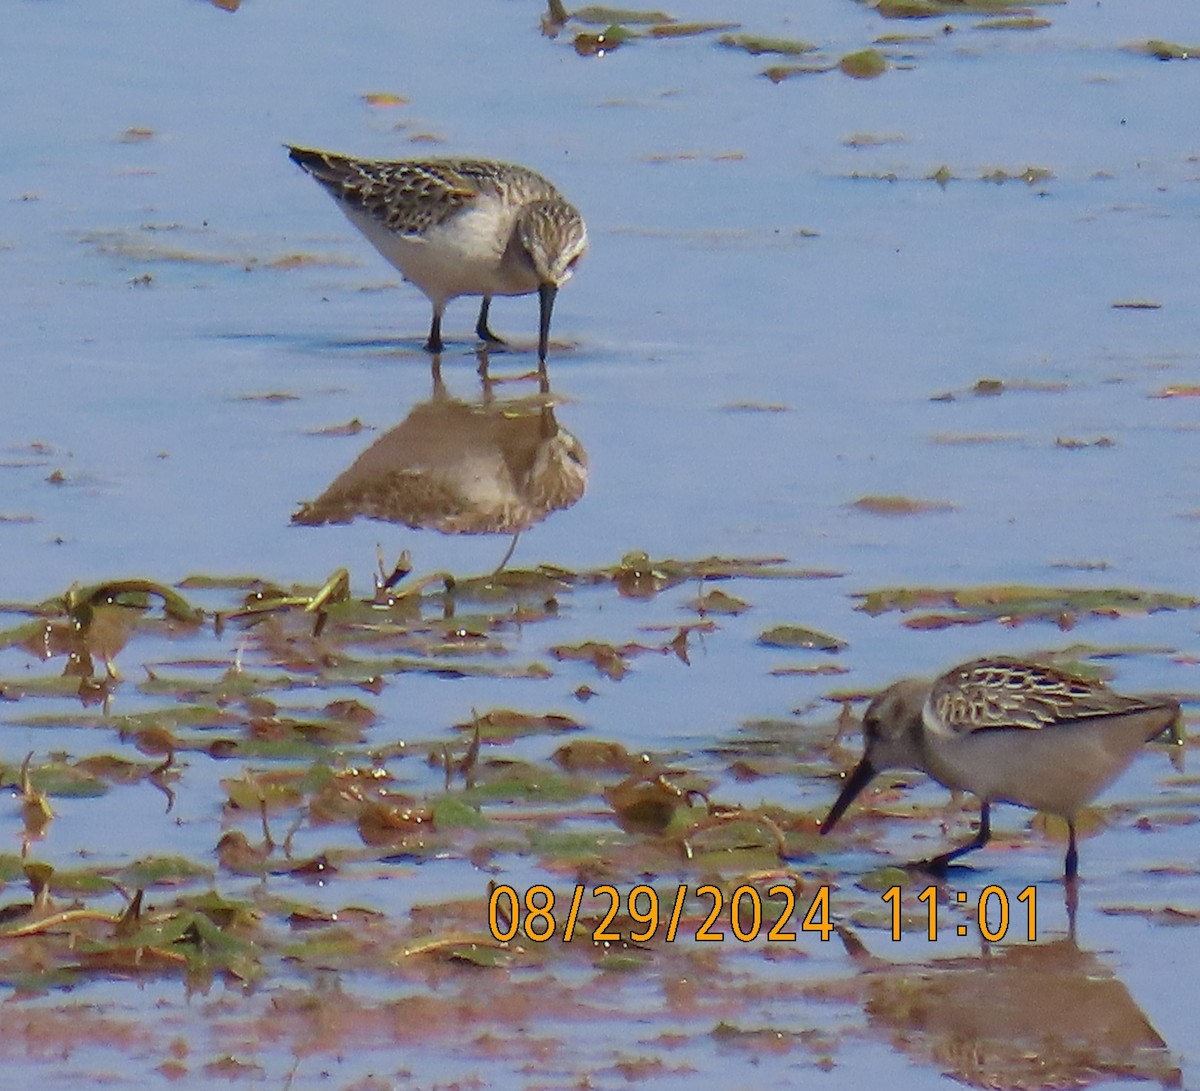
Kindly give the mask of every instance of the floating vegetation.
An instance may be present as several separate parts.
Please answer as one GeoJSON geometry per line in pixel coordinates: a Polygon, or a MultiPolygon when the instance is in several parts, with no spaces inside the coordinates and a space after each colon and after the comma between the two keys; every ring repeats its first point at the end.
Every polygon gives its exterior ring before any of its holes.
{"type": "Polygon", "coordinates": [[[674,16],[662,11],[652,11],[601,6],[586,6],[570,13],[569,19],[583,23],[602,26],[610,26],[614,24],[646,25],[663,24],[671,24],[675,22],[674,16]]]}
{"type": "Polygon", "coordinates": [[[1151,39],[1128,47],[1130,51],[1146,55],[1162,61],[1200,59],[1200,46],[1191,46],[1160,39],[1151,39]]]}
{"type": "Polygon", "coordinates": [[[846,642],[822,631],[795,625],[779,625],[762,632],[757,640],[766,647],[814,650],[830,653],[840,652],[848,646],[846,642]]]}
{"type": "Polygon", "coordinates": [[[667,12],[591,5],[569,13],[560,0],[549,0],[547,14],[542,17],[543,34],[554,39],[571,23],[588,28],[601,27],[600,31],[589,29],[576,31],[571,40],[576,52],[583,57],[603,57],[632,39],[653,39],[660,40],[686,38],[736,30],[740,24],[733,22],[681,22],[667,12]]]}
{"type": "Polygon", "coordinates": [[[700,615],[713,614],[737,615],[750,609],[750,604],[744,600],[726,593],[717,588],[701,595],[691,603],[690,607],[700,615]]]}
{"type": "Polygon", "coordinates": [[[651,26],[648,32],[649,36],[656,38],[672,38],[689,37],[738,29],[741,24],[728,22],[692,22],[688,23],[673,23],[651,26]]]}
{"type": "Polygon", "coordinates": [[[888,69],[888,62],[882,52],[873,48],[846,54],[838,61],[838,68],[846,75],[856,79],[871,79],[876,78],[883,74],[888,69]]]}
{"type": "Polygon", "coordinates": [[[956,510],[956,505],[946,501],[918,499],[901,495],[867,495],[859,498],[849,505],[856,510],[876,515],[893,516],[902,516],[949,512],[956,510]]]}
{"type": "Polygon", "coordinates": [[[1028,166],[1016,172],[1011,172],[998,168],[988,171],[981,175],[981,180],[1000,185],[1008,181],[1019,181],[1030,185],[1039,184],[1053,179],[1054,175],[1052,171],[1046,168],[1028,166]]]}
{"type": "Polygon", "coordinates": [[[1066,0],[1029,0],[1025,3],[1012,0],[866,0],[867,5],[886,18],[897,19],[912,19],[937,18],[965,14],[1001,16],[1010,15],[1016,19],[1031,18],[1024,10],[1031,6],[1066,3],[1066,0]]]}
{"type": "Polygon", "coordinates": [[[844,147],[861,148],[880,147],[895,144],[904,144],[908,142],[908,137],[899,133],[856,133],[841,140],[844,147]]]}
{"type": "Polygon", "coordinates": [[[1190,610],[1200,606],[1200,599],[1173,593],[1113,588],[1109,589],[1040,587],[1029,585],[982,585],[957,589],[919,587],[882,589],[853,594],[860,602],[858,609],[873,616],[889,612],[918,613],[904,622],[907,627],[915,629],[936,629],[993,622],[1011,626],[1033,621],[1050,623],[1069,630],[1083,617],[1114,618],[1147,614],[1162,610],[1190,610]]]}
{"type": "Polygon", "coordinates": [[[974,446],[1012,444],[1018,444],[1025,441],[1025,437],[1019,433],[948,433],[942,432],[931,435],[930,440],[934,445],[943,446],[974,446]]]}
{"type": "Polygon", "coordinates": [[[709,153],[690,151],[669,153],[650,153],[641,157],[641,161],[648,163],[687,162],[701,161],[720,162],[734,162],[745,159],[744,153],[736,151],[709,153]]]}
{"type": "Polygon", "coordinates": [[[993,397],[1012,392],[1063,393],[1069,389],[1068,383],[1050,380],[1016,379],[1003,380],[992,378],[981,378],[965,391],[957,392],[952,391],[934,395],[930,400],[951,402],[964,395],[979,397],[993,397]]]}
{"type": "Polygon", "coordinates": [[[719,45],[730,48],[743,50],[755,56],[766,54],[776,54],[792,56],[798,56],[816,51],[817,46],[813,43],[797,39],[789,39],[742,33],[743,34],[723,34],[717,41],[719,45]]]}
{"type": "Polygon", "coordinates": [[[1150,396],[1158,398],[1200,397],[1200,384],[1177,384],[1162,388],[1150,396]]]}
{"type": "Polygon", "coordinates": [[[480,740],[490,742],[502,742],[532,735],[558,734],[583,730],[583,725],[570,717],[560,713],[534,714],[512,709],[496,709],[474,717],[471,721],[453,725],[457,731],[477,732],[480,740]]]}
{"type": "Polygon", "coordinates": [[[372,92],[361,94],[361,99],[368,106],[379,108],[393,108],[408,105],[410,100],[403,96],[389,92],[372,92]]]}
{"type": "Polygon", "coordinates": [[[580,56],[593,57],[602,57],[615,50],[627,42],[640,36],[636,32],[618,24],[613,24],[603,31],[598,33],[581,32],[575,35],[573,42],[575,50],[580,56]]]}
{"type": "Polygon", "coordinates": [[[1027,16],[1014,16],[984,20],[975,24],[976,29],[987,30],[1030,30],[1043,29],[1052,25],[1051,21],[1045,18],[1026,15],[1027,16]]]}

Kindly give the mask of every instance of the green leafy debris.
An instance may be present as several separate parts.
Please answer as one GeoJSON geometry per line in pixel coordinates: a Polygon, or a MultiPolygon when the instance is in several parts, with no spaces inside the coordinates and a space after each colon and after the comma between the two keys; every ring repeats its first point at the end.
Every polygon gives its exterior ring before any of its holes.
{"type": "Polygon", "coordinates": [[[791,56],[796,56],[814,52],[818,48],[815,44],[797,39],[788,39],[743,33],[739,34],[722,34],[717,40],[719,45],[730,48],[743,50],[755,56],[766,54],[777,54],[791,56]]]}
{"type": "Polygon", "coordinates": [[[125,887],[141,889],[160,886],[171,887],[190,884],[211,879],[213,870],[181,856],[149,856],[136,861],[121,869],[115,876],[125,887]]]}
{"type": "Polygon", "coordinates": [[[657,38],[670,38],[689,37],[718,32],[736,30],[740,24],[725,22],[690,22],[680,23],[659,24],[651,27],[649,31],[650,36],[657,38]]]}
{"type": "Polygon", "coordinates": [[[1052,22],[1046,18],[1031,16],[1010,16],[1006,17],[984,20],[977,23],[975,28],[983,30],[1030,30],[1043,29],[1051,26],[1052,22]]]}
{"type": "Polygon", "coordinates": [[[843,650],[848,646],[846,642],[819,630],[797,625],[779,625],[764,631],[758,638],[759,643],[769,647],[814,650],[833,653],[843,650]]]}
{"type": "Polygon", "coordinates": [[[640,37],[639,33],[619,24],[613,24],[597,34],[582,32],[576,34],[573,42],[576,52],[581,56],[603,56],[630,41],[640,37]]]}
{"type": "Polygon", "coordinates": [[[1132,51],[1144,54],[1162,61],[1175,60],[1187,60],[1200,59],[1200,46],[1191,46],[1160,39],[1149,39],[1144,42],[1130,47],[1132,51]]]}
{"type": "Polygon", "coordinates": [[[750,609],[750,604],[740,598],[728,594],[718,589],[714,589],[701,595],[689,605],[701,615],[712,614],[736,616],[750,609]]]}
{"type": "Polygon", "coordinates": [[[977,14],[999,16],[1007,14],[1020,17],[1025,9],[1033,5],[1063,4],[1067,0],[1027,0],[1021,3],[1014,0],[868,0],[869,4],[883,17],[895,19],[912,19],[935,18],[966,14],[977,14]]]}
{"type": "Polygon", "coordinates": [[[855,79],[875,79],[887,71],[888,65],[887,60],[881,51],[873,48],[846,54],[838,61],[838,66],[843,73],[855,79]]]}
{"type": "Polygon", "coordinates": [[[456,731],[478,731],[483,741],[504,742],[531,735],[558,734],[582,730],[583,725],[567,715],[559,713],[533,714],[512,709],[495,709],[454,725],[456,731]]]}
{"type": "Polygon", "coordinates": [[[661,11],[630,9],[593,5],[584,7],[570,13],[570,19],[582,23],[603,26],[610,26],[614,24],[647,25],[660,24],[672,24],[676,20],[669,14],[661,11]]]}
{"type": "Polygon", "coordinates": [[[1152,613],[1156,611],[1193,609],[1200,605],[1200,600],[1187,595],[1114,588],[1105,589],[1040,587],[1028,585],[984,585],[975,587],[952,589],[922,587],[881,589],[852,595],[860,601],[858,609],[873,616],[892,611],[907,613],[919,610],[932,612],[919,614],[904,623],[910,628],[933,629],[992,621],[1014,624],[1026,621],[1044,621],[1069,629],[1079,616],[1114,617],[1152,613]]]}
{"type": "Polygon", "coordinates": [[[1010,181],[1019,181],[1029,185],[1039,184],[1053,180],[1054,174],[1050,169],[1041,167],[1027,166],[1016,172],[1009,172],[1000,168],[984,173],[981,177],[983,181],[991,182],[998,185],[1010,181]]]}

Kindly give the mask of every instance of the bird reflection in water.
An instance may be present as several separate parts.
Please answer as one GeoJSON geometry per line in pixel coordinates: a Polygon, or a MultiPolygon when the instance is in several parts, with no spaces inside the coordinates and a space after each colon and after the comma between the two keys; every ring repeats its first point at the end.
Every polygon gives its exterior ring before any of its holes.
{"type": "Polygon", "coordinates": [[[533,397],[501,398],[495,394],[496,381],[488,376],[486,353],[480,353],[481,398],[470,402],[450,395],[441,379],[439,358],[434,357],[432,398],[415,405],[404,420],[379,438],[315,500],[302,505],[292,518],[294,525],[344,524],[361,517],[453,534],[511,534],[514,538],[499,568],[508,563],[520,533],[555,511],[568,509],[583,496],[588,478],[586,454],[580,442],[557,422],[546,370],[536,373],[540,391],[533,397]]]}
{"type": "Polygon", "coordinates": [[[938,959],[916,964],[890,964],[869,954],[853,934],[839,927],[839,935],[860,971],[861,1001],[871,1036],[880,1036],[915,1062],[936,1066],[945,1075],[970,1087],[1023,1089],[1081,1087],[1114,1079],[1151,1080],[1165,1087],[1181,1087],[1182,1074],[1177,1059],[1111,968],[1096,953],[1080,949],[1073,937],[1029,944],[989,945],[981,956],[938,959]]]}

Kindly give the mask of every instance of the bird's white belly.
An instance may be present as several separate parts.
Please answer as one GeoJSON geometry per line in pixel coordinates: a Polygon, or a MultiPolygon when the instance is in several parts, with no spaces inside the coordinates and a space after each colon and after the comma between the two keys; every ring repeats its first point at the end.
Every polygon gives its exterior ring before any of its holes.
{"type": "Polygon", "coordinates": [[[511,234],[511,218],[503,215],[494,204],[481,203],[459,213],[443,224],[431,228],[423,235],[406,235],[391,231],[376,218],[348,205],[341,205],[348,218],[389,262],[436,303],[442,303],[461,295],[523,295],[538,290],[536,274],[515,263],[501,261],[511,234]]]}
{"type": "Polygon", "coordinates": [[[965,736],[933,740],[925,759],[927,772],[945,786],[967,790],[985,799],[1012,803],[1063,816],[1072,816],[1121,773],[1145,740],[1143,726],[1102,721],[1034,730],[1025,729],[977,731],[965,736]]]}

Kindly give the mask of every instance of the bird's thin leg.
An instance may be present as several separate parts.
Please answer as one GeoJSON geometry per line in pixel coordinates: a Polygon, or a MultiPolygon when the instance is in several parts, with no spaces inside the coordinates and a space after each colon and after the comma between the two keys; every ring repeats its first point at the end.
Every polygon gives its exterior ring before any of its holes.
{"type": "Polygon", "coordinates": [[[435,401],[446,397],[447,393],[441,372],[441,357],[440,353],[434,352],[431,359],[432,399],[435,401]]]}
{"type": "Polygon", "coordinates": [[[547,282],[539,285],[539,301],[540,305],[538,354],[539,362],[544,364],[546,358],[551,317],[554,303],[558,289],[556,284],[547,282]]]}
{"type": "Polygon", "coordinates": [[[441,322],[444,305],[436,302],[433,306],[433,312],[429,336],[425,347],[428,352],[439,353],[443,350],[443,342],[441,334],[441,322]]]}
{"type": "Polygon", "coordinates": [[[476,327],[476,334],[482,340],[491,344],[505,344],[504,340],[489,329],[489,312],[491,300],[491,296],[483,295],[476,327]]]}
{"type": "Polygon", "coordinates": [[[520,531],[517,531],[514,535],[510,544],[503,558],[491,575],[497,576],[506,566],[515,551],[520,535],[520,531]]]}
{"type": "Polygon", "coordinates": [[[1069,880],[1076,879],[1078,872],[1078,855],[1076,841],[1076,832],[1074,818],[1068,819],[1069,838],[1068,847],[1065,862],[1065,878],[1069,880]]]}
{"type": "Polygon", "coordinates": [[[981,805],[979,829],[971,841],[928,860],[917,863],[915,867],[933,874],[944,874],[949,864],[957,858],[967,853],[983,847],[990,839],[990,804],[985,799],[981,805]]]}

